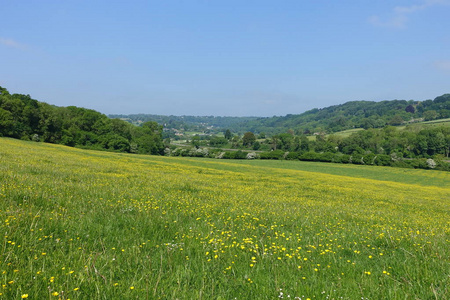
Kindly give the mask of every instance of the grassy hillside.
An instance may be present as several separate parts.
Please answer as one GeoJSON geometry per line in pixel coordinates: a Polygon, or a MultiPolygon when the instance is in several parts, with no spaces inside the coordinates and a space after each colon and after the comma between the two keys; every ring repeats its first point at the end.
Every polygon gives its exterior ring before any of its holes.
{"type": "Polygon", "coordinates": [[[450,299],[450,246],[450,176],[447,172],[321,164],[283,161],[233,161],[136,155],[90,151],[56,145],[0,138],[0,227],[5,237],[0,247],[1,298],[6,299],[210,299],[274,299],[278,297],[296,299],[450,299]]]}

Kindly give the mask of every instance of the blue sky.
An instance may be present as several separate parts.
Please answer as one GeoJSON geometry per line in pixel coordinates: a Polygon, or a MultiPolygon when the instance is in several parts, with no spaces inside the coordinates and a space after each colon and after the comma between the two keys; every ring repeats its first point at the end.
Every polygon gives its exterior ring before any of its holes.
{"type": "Polygon", "coordinates": [[[450,92],[450,0],[385,1],[347,0],[336,1],[230,0],[89,1],[14,1],[0,0],[2,15],[0,19],[0,85],[14,93],[29,94],[35,99],[59,106],[72,105],[94,109],[106,114],[144,113],[170,115],[264,116],[297,114],[313,108],[334,105],[354,100],[426,100],[450,92]]]}

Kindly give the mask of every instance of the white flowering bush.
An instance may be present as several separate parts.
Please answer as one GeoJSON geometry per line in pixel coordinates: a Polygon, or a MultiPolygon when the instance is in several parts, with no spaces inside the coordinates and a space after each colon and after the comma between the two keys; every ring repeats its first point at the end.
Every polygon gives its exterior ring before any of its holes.
{"type": "Polygon", "coordinates": [[[254,159],[258,158],[258,157],[257,153],[253,152],[251,152],[246,155],[246,159],[254,159]]]}
{"type": "Polygon", "coordinates": [[[426,161],[428,168],[432,168],[431,169],[435,168],[437,164],[436,163],[433,159],[430,158],[426,160],[426,161]]]}

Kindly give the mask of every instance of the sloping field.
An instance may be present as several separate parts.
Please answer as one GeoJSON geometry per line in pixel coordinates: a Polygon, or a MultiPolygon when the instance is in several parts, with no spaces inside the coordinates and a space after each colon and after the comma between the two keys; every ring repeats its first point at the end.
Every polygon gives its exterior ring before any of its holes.
{"type": "Polygon", "coordinates": [[[12,299],[297,299],[450,299],[450,175],[446,172],[299,162],[234,161],[130,155],[82,150],[55,145],[0,138],[0,229],[4,236],[0,247],[1,299],[12,299]]]}

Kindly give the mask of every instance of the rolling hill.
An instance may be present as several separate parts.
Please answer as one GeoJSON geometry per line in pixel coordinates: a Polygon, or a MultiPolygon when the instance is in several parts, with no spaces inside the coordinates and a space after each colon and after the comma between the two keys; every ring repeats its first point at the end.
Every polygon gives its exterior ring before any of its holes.
{"type": "Polygon", "coordinates": [[[372,101],[351,101],[343,104],[322,108],[316,108],[300,114],[289,114],[285,116],[273,117],[233,117],[193,116],[164,116],[143,114],[135,115],[108,115],[112,118],[121,118],[129,122],[136,124],[147,121],[155,121],[163,125],[168,129],[195,131],[206,131],[219,132],[229,129],[236,133],[242,133],[249,131],[256,133],[277,134],[291,130],[298,134],[309,134],[315,132],[331,133],[354,128],[379,128],[389,125],[401,125],[414,122],[427,121],[438,119],[450,118],[450,94],[445,94],[432,100],[419,101],[411,100],[387,100],[378,102],[372,101]]]}

